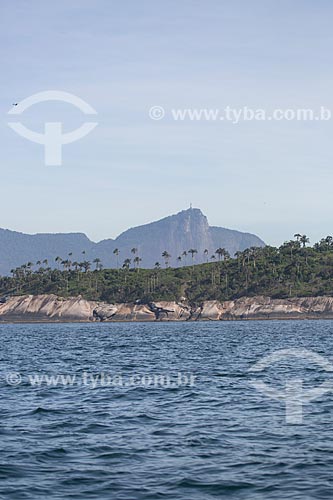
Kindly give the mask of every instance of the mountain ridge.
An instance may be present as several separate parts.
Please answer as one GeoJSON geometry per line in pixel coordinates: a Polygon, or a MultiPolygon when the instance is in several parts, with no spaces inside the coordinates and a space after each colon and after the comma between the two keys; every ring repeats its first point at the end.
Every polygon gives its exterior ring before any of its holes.
{"type": "Polygon", "coordinates": [[[127,229],[114,239],[110,238],[95,242],[91,241],[86,234],[81,232],[61,233],[43,233],[29,234],[0,228],[0,274],[8,274],[12,269],[30,261],[34,263],[39,260],[48,259],[48,266],[55,266],[55,258],[59,256],[63,259],[67,259],[69,253],[72,261],[92,260],[100,258],[104,267],[116,267],[116,258],[113,253],[115,249],[119,248],[119,266],[127,258],[133,260],[134,255],[130,249],[137,248],[137,255],[141,260],[140,265],[147,268],[152,267],[158,262],[163,265],[162,253],[166,250],[170,255],[170,266],[189,264],[184,255],[181,262],[177,262],[177,258],[190,249],[196,249],[195,262],[200,263],[205,262],[219,247],[223,247],[233,256],[235,252],[253,246],[265,246],[264,242],[256,235],[222,227],[209,226],[207,217],[197,208],[191,208],[155,221],[127,229]],[[208,256],[203,252],[208,249],[208,256]]]}

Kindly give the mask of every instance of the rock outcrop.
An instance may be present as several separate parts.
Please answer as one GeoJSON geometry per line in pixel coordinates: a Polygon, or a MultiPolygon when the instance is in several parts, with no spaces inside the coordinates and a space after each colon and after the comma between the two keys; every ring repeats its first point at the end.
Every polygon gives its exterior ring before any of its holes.
{"type": "Polygon", "coordinates": [[[104,303],[99,305],[94,308],[93,315],[94,319],[98,321],[151,321],[184,321],[190,319],[191,315],[191,308],[188,306],[179,304],[175,302],[167,302],[163,301],[146,304],[133,304],[125,303],[113,305],[104,303]]]}
{"type": "Polygon", "coordinates": [[[270,319],[314,319],[316,318],[333,319],[333,297],[313,297],[303,298],[273,299],[262,296],[246,297],[231,301],[220,302],[216,301],[205,301],[202,305],[198,318],[202,320],[248,320],[255,319],[259,320],[270,319]]]}
{"type": "Polygon", "coordinates": [[[41,322],[82,321],[84,322],[93,320],[93,309],[98,303],[86,300],[79,296],[72,298],[63,298],[53,295],[48,295],[34,295],[17,296],[9,298],[6,302],[0,304],[0,321],[13,322],[41,322]]]}
{"type": "Polygon", "coordinates": [[[281,319],[333,319],[333,297],[317,297],[278,299],[260,296],[254,297],[246,297],[231,301],[204,301],[200,306],[192,307],[184,302],[179,303],[170,301],[152,302],[145,304],[135,303],[109,304],[101,302],[89,301],[81,297],[63,298],[52,295],[27,295],[12,297],[0,303],[0,322],[83,322],[106,321],[189,321],[250,320],[281,319]]]}

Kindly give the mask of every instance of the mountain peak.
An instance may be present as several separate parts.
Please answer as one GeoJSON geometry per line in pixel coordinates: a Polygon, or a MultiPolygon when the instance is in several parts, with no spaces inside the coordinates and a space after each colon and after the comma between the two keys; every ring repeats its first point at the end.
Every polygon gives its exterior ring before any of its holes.
{"type": "Polygon", "coordinates": [[[194,224],[204,224],[208,226],[208,220],[201,210],[202,209],[196,208],[190,207],[190,208],[182,210],[174,215],[167,217],[166,219],[170,218],[175,218],[180,220],[181,221],[187,221],[194,224]]]}
{"type": "Polygon", "coordinates": [[[203,213],[200,208],[197,208],[191,207],[186,209],[185,209],[177,213],[176,215],[186,214],[194,216],[201,216],[206,217],[203,213]]]}
{"type": "Polygon", "coordinates": [[[122,249],[128,254],[130,248],[137,248],[144,267],[152,267],[155,262],[161,262],[163,252],[167,251],[172,257],[169,261],[172,266],[182,265],[183,261],[180,257],[190,249],[197,249],[196,263],[207,262],[207,256],[213,255],[218,247],[225,247],[233,257],[235,252],[253,246],[263,246],[264,242],[254,235],[223,228],[209,226],[207,218],[199,208],[190,207],[175,214],[145,225],[129,229],[116,238],[114,243],[118,249],[122,249]]]}

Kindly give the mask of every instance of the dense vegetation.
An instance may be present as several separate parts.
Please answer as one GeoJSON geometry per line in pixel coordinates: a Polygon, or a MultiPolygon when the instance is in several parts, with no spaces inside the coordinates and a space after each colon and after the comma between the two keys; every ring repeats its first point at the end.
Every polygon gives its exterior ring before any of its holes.
{"type": "Polygon", "coordinates": [[[170,257],[167,251],[163,252],[164,268],[157,262],[154,269],[140,269],[140,258],[137,254],[137,249],[132,249],[133,257],[125,259],[124,263],[116,269],[103,269],[100,259],[95,259],[93,266],[89,261],[71,262],[70,257],[65,260],[58,257],[54,260],[58,268],[52,268],[47,261],[25,264],[13,270],[11,276],[0,278],[0,296],[5,297],[11,295],[51,293],[66,297],[80,295],[89,299],[113,302],[125,302],[161,300],[178,300],[184,297],[192,303],[197,304],[204,300],[228,300],[243,296],[264,295],[277,298],[300,296],[333,295],[333,238],[328,236],[312,247],[308,246],[308,237],[296,234],[295,239],[287,242],[278,248],[268,246],[261,248],[253,247],[242,252],[237,252],[232,259],[224,248],[219,248],[210,258],[205,250],[207,264],[195,265],[196,249],[186,251],[178,258],[179,268],[170,268],[168,264],[170,257]],[[187,257],[189,261],[187,266],[182,264],[187,257]]]}

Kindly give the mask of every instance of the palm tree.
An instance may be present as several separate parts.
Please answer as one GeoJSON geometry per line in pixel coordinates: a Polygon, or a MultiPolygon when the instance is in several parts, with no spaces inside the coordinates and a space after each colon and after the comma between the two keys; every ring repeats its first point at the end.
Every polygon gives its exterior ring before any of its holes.
{"type": "Polygon", "coordinates": [[[241,251],[237,251],[237,253],[236,251],[234,255],[237,259],[238,265],[238,270],[240,267],[240,258],[242,257],[242,253],[241,251]]]}
{"type": "Polygon", "coordinates": [[[26,265],[26,273],[27,275],[31,275],[32,272],[32,268],[33,264],[30,260],[26,265]]]}
{"type": "Polygon", "coordinates": [[[155,269],[160,269],[161,266],[159,262],[155,262],[155,266],[154,264],[155,269]]]}
{"type": "Polygon", "coordinates": [[[221,261],[222,257],[224,257],[226,251],[225,248],[219,247],[215,252],[218,256],[218,260],[221,261]]]}
{"type": "Polygon", "coordinates": [[[256,265],[256,261],[260,254],[260,249],[257,247],[250,247],[249,252],[250,250],[250,256],[252,257],[253,261],[253,266],[255,269],[256,265]]]}
{"type": "Polygon", "coordinates": [[[44,259],[43,262],[44,265],[47,266],[48,266],[48,259],[44,259]]]}
{"type": "Polygon", "coordinates": [[[101,259],[97,258],[96,257],[93,261],[94,265],[95,263],[96,269],[96,270],[100,270],[101,266],[101,259]]]}
{"type": "Polygon", "coordinates": [[[84,261],[82,264],[82,266],[86,273],[87,272],[88,272],[91,266],[91,263],[88,261],[84,261]]]}
{"type": "Polygon", "coordinates": [[[199,252],[195,249],[189,249],[188,252],[189,253],[191,254],[192,260],[192,268],[194,265],[194,255],[198,253],[199,252]]]}
{"type": "Polygon", "coordinates": [[[307,242],[308,244],[310,240],[309,239],[306,235],[302,235],[300,239],[300,242],[303,246],[304,249],[306,245],[307,242]]]}
{"type": "Polygon", "coordinates": [[[164,257],[165,262],[165,266],[166,268],[169,267],[169,260],[171,257],[171,256],[168,252],[167,250],[164,250],[162,254],[163,259],[164,257]]]}
{"type": "Polygon", "coordinates": [[[182,260],[182,256],[178,256],[177,259],[177,261],[179,262],[179,266],[182,260]]]}
{"type": "Polygon", "coordinates": [[[302,236],[300,233],[296,233],[295,235],[294,233],[294,238],[296,238],[297,242],[299,242],[302,236]]]}
{"type": "Polygon", "coordinates": [[[135,269],[135,257],[138,252],[138,248],[134,247],[131,249],[131,253],[132,253],[134,257],[133,262],[133,266],[135,269]]]}
{"type": "Polygon", "coordinates": [[[119,254],[120,252],[118,248],[115,248],[113,252],[113,253],[116,257],[117,266],[117,270],[119,267],[119,254]]]}
{"type": "Polygon", "coordinates": [[[139,256],[136,256],[133,261],[138,271],[139,269],[139,265],[142,260],[139,256]]]}
{"type": "Polygon", "coordinates": [[[294,241],[295,240],[292,240],[285,242],[280,248],[290,251],[290,258],[294,257],[293,256],[293,252],[294,250],[297,251],[300,247],[300,242],[294,241]]]}
{"type": "Polygon", "coordinates": [[[80,277],[80,271],[78,271],[82,269],[79,263],[80,262],[75,261],[71,264],[73,264],[75,271],[77,274],[77,281],[79,281],[80,277]]]}
{"type": "Polygon", "coordinates": [[[204,254],[206,258],[206,262],[208,263],[208,249],[205,249],[204,252],[204,254]]]}
{"type": "Polygon", "coordinates": [[[123,265],[122,267],[126,270],[128,270],[130,266],[131,262],[131,259],[127,258],[124,261],[123,265]]]}

